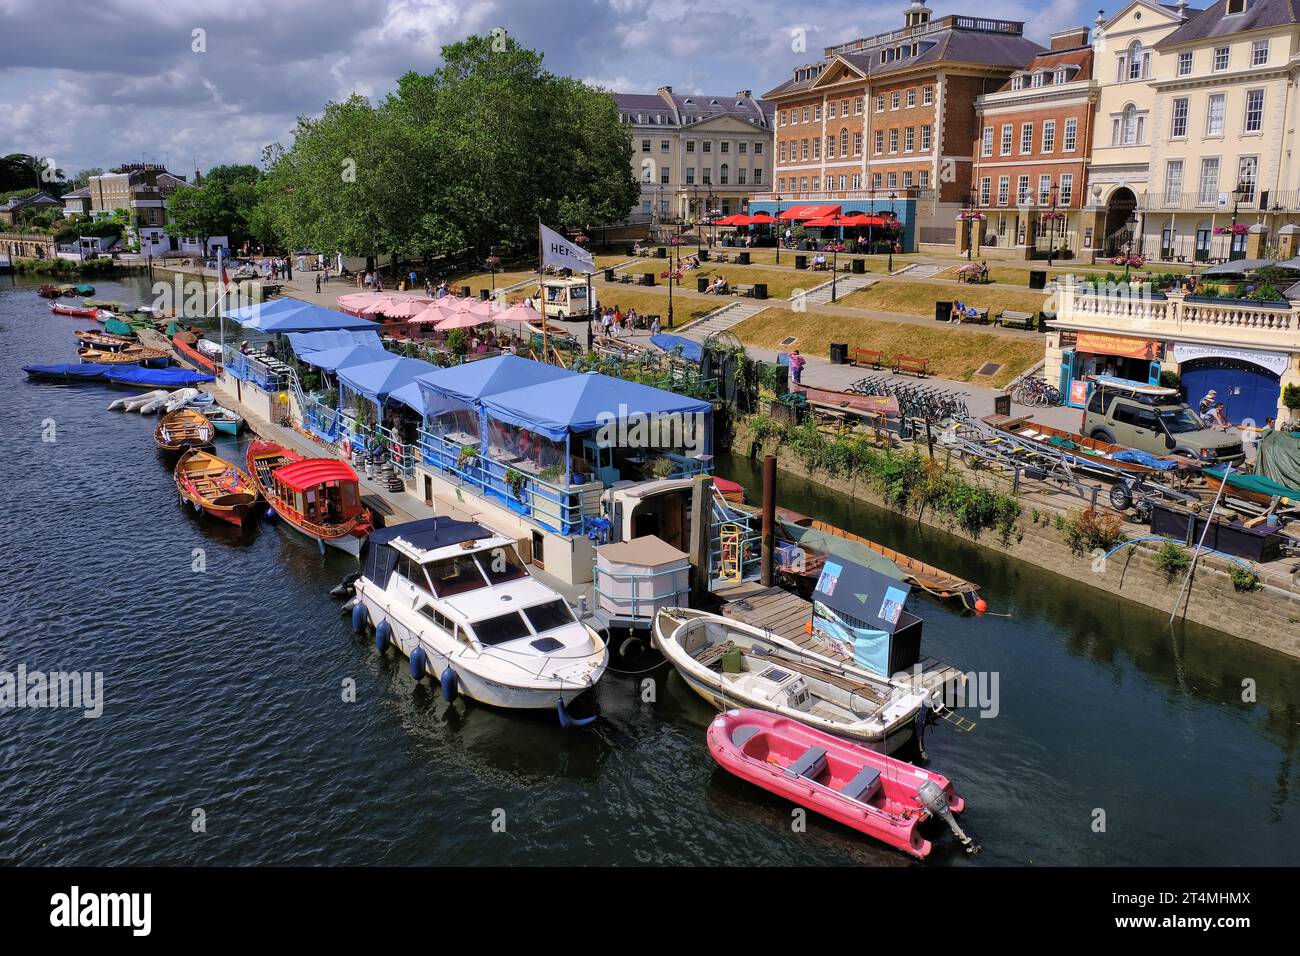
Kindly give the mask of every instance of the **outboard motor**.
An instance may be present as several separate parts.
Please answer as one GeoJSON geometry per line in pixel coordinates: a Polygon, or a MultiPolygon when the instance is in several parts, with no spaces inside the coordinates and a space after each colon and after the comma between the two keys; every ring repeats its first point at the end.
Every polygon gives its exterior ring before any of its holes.
{"type": "Polygon", "coordinates": [[[345,598],[353,596],[355,593],[354,583],[360,576],[360,571],[350,573],[343,578],[342,581],[329,592],[332,597],[339,598],[345,598]]]}
{"type": "Polygon", "coordinates": [[[923,807],[933,815],[942,818],[965,847],[968,853],[978,852],[979,847],[965,834],[957,823],[950,809],[948,800],[942,788],[931,780],[924,780],[917,790],[917,797],[923,807]]]}

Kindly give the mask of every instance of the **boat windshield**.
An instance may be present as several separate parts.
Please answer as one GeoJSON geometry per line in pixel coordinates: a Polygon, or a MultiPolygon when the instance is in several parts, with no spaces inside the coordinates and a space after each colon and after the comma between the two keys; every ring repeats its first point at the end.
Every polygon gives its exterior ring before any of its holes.
{"type": "Polygon", "coordinates": [[[1201,430],[1205,428],[1204,424],[1187,406],[1173,409],[1167,409],[1160,412],[1160,418],[1166,430],[1171,434],[1178,434],[1201,430]]]}
{"type": "Polygon", "coordinates": [[[540,634],[566,625],[574,622],[574,617],[567,603],[561,598],[534,606],[525,608],[524,612],[535,631],[540,634]]]}
{"type": "Polygon", "coordinates": [[[485,646],[492,646],[531,636],[527,626],[519,612],[512,611],[497,616],[474,622],[472,628],[479,642],[485,646]]]}
{"type": "Polygon", "coordinates": [[[507,545],[493,548],[489,551],[478,552],[477,557],[483,573],[491,585],[495,585],[522,578],[528,577],[528,572],[512,547],[507,545]]]}
{"type": "Polygon", "coordinates": [[[425,565],[436,597],[444,598],[472,591],[487,585],[472,554],[466,554],[438,560],[425,565]]]}

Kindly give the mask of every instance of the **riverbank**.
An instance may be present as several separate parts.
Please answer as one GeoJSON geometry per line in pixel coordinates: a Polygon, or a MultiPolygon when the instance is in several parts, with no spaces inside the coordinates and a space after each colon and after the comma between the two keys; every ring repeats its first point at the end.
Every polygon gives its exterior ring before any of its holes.
{"type": "MultiPolygon", "coordinates": [[[[973,533],[963,529],[957,520],[929,509],[906,508],[902,513],[919,523],[1105,593],[1141,605],[1187,620],[1300,659],[1300,603],[1290,577],[1274,567],[1261,568],[1258,591],[1238,591],[1229,570],[1230,562],[1216,555],[1204,555],[1198,562],[1189,586],[1179,599],[1186,571],[1170,574],[1157,565],[1158,542],[1138,542],[1105,559],[1094,557],[1091,549],[1073,550],[1067,536],[1069,524],[1087,504],[1063,494],[1022,487],[1017,497],[1021,511],[1004,534],[993,528],[973,533]]],[[[793,450],[781,447],[777,439],[759,436],[751,419],[736,422],[732,454],[752,456],[776,454],[778,470],[813,480],[824,487],[889,511],[900,512],[864,477],[845,478],[809,467],[793,450]]],[[[955,462],[950,466],[963,472],[972,483],[1006,495],[1011,490],[1011,479],[989,471],[972,472],[955,462]]],[[[1129,523],[1119,529],[1132,540],[1149,533],[1149,529],[1129,523]]]]}
{"type": "Polygon", "coordinates": [[[17,274],[57,277],[94,276],[105,276],[145,271],[146,267],[142,264],[125,264],[109,259],[74,260],[57,258],[49,259],[17,258],[12,260],[13,271],[17,274]]]}

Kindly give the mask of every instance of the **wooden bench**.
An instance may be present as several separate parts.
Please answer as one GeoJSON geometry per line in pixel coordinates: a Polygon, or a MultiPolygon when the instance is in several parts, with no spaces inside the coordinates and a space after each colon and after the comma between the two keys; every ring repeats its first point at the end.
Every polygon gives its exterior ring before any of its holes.
{"type": "Polygon", "coordinates": [[[746,297],[753,297],[755,289],[754,285],[738,284],[731,288],[731,294],[746,297]]]}
{"type": "Polygon", "coordinates": [[[922,378],[928,375],[928,369],[929,359],[902,354],[895,354],[891,370],[896,373],[908,372],[922,378]]]}
{"type": "Polygon", "coordinates": [[[960,323],[988,324],[989,320],[987,307],[979,307],[967,306],[962,309],[960,315],[960,323]]]}
{"type": "Polygon", "coordinates": [[[1032,328],[1035,318],[1033,313],[1004,309],[998,313],[993,322],[993,326],[1018,326],[1029,332],[1032,328]]]}
{"type": "Polygon", "coordinates": [[[869,364],[876,369],[880,369],[884,362],[886,357],[883,351],[855,347],[850,350],[850,364],[854,366],[869,364]]]}
{"type": "Polygon", "coordinates": [[[710,255],[710,260],[721,263],[728,263],[732,261],[731,257],[724,253],[715,252],[710,255]]]}

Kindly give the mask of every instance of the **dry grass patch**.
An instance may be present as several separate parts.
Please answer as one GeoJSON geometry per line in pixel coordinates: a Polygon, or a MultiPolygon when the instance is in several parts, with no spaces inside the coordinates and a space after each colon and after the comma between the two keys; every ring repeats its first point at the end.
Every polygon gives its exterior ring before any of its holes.
{"type": "Polygon", "coordinates": [[[830,342],[847,342],[850,346],[880,350],[891,356],[900,353],[929,358],[931,372],[940,378],[964,382],[973,381],[975,372],[985,363],[992,362],[1004,366],[995,377],[979,380],[979,384],[1000,387],[1044,357],[1042,339],[1023,339],[991,333],[960,330],[946,325],[933,328],[914,324],[816,313],[802,313],[781,309],[767,309],[738,324],[731,331],[747,345],[781,351],[788,348],[781,343],[789,336],[798,336],[797,346],[803,353],[828,356],[830,342]]]}
{"type": "Polygon", "coordinates": [[[935,302],[959,300],[968,305],[987,308],[991,318],[1003,310],[1034,312],[1042,308],[1046,297],[1045,293],[988,286],[965,285],[948,287],[934,283],[909,282],[904,279],[887,279],[839,298],[838,305],[909,315],[933,317],[935,302]]]}

